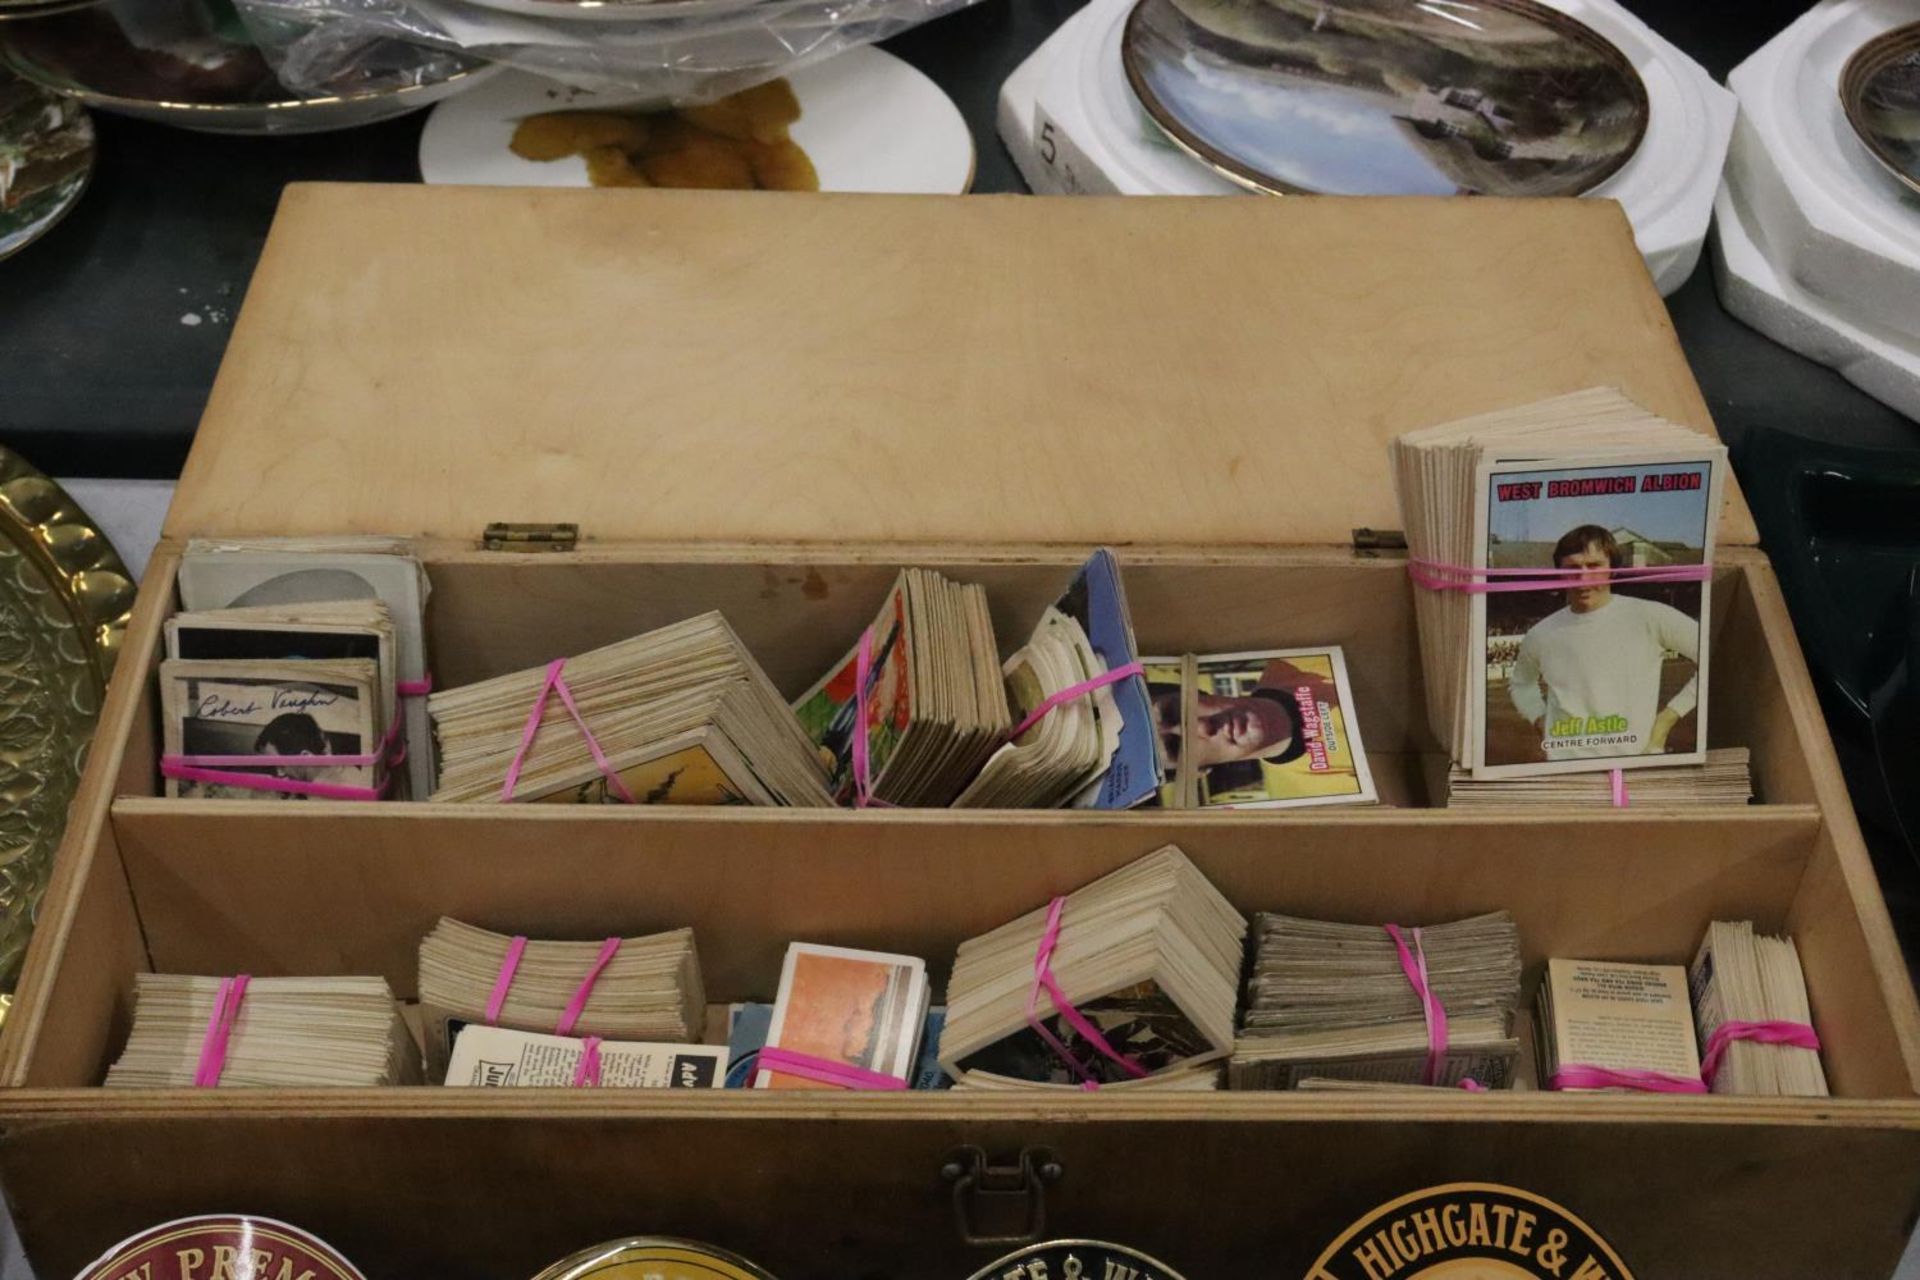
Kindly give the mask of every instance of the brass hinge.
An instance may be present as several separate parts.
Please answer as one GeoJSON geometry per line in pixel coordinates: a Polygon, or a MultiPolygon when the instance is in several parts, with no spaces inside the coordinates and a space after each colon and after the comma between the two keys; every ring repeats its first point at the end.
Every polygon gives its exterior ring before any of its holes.
{"type": "Polygon", "coordinates": [[[1384,551],[1403,551],[1408,548],[1404,532],[1399,530],[1377,530],[1365,528],[1357,528],[1352,531],[1352,547],[1358,553],[1370,553],[1384,551]]]}
{"type": "Polygon", "coordinates": [[[943,1179],[952,1184],[955,1222],[963,1243],[970,1246],[1025,1244],[1041,1238],[1046,1220],[1045,1187],[1060,1180],[1065,1170],[1050,1150],[1043,1148],[1022,1148],[1014,1165],[991,1165],[983,1148],[967,1145],[949,1154],[940,1171],[943,1179]]]}
{"type": "Polygon", "coordinates": [[[482,549],[490,551],[528,552],[566,552],[575,550],[580,527],[574,523],[524,523],[494,522],[486,526],[482,539],[482,549]]]}

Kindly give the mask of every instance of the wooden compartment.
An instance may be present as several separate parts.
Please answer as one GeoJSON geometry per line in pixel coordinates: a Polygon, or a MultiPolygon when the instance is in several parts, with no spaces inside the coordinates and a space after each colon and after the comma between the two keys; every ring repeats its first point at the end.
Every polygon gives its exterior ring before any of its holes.
{"type": "Polygon", "coordinates": [[[1607,381],[1700,430],[1711,427],[1616,209],[1582,202],[757,200],[670,194],[293,189],[270,241],[142,598],[0,1056],[0,1178],[43,1275],[63,1275],[133,1228],[187,1212],[238,1208],[292,1219],[331,1238],[371,1274],[517,1280],[576,1247],[634,1231],[685,1234],[733,1247],[785,1277],[965,1277],[1043,1201],[1046,1235],[1125,1239],[1192,1275],[1304,1275],[1322,1248],[1376,1205],[1440,1182],[1504,1182],[1558,1201],[1596,1228],[1642,1277],[1887,1277],[1920,1211],[1920,1016],[1779,593],[1737,495],[1727,509],[1714,591],[1711,739],[1752,748],[1759,804],[1705,815],[1637,809],[1505,817],[1432,808],[1411,592],[1400,561],[1355,553],[1349,528],[1392,524],[1382,442],[1421,423],[1607,381]],[[418,938],[442,912],[524,933],[582,936],[693,924],[713,1000],[768,995],[792,938],[914,951],[943,979],[957,942],[1170,841],[1182,846],[1239,907],[1418,925],[1504,905],[1517,915],[1529,969],[1551,954],[1684,962],[1711,918],[1750,918],[1799,941],[1835,1097],[1817,1100],[1552,1095],[675,1096],[591,1091],[106,1091],[95,1086],[124,1039],[135,972],[378,973],[411,995],[418,938]],[[435,583],[430,625],[438,683],[456,686],[718,607],[789,693],[843,653],[901,563],[935,564],[989,587],[1003,643],[1016,639],[1093,543],[1117,543],[1144,649],[1344,644],[1385,805],[1269,814],[714,811],[158,799],[151,669],[183,542],[196,534],[415,532],[435,583]],[[580,520],[582,549],[534,557],[473,549],[489,519],[580,520]],[[1029,1155],[1062,1171],[1041,1193],[978,1197],[949,1177],[975,1147],[996,1167],[1029,1155]],[[1182,431],[1184,468],[1143,464],[1182,431]]]}

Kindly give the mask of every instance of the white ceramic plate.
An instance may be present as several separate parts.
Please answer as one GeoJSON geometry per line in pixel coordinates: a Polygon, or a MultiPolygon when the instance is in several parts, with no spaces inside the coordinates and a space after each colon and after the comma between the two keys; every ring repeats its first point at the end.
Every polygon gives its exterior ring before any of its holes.
{"type": "MultiPolygon", "coordinates": [[[[971,185],[975,158],[971,135],[956,106],[929,78],[894,56],[872,47],[859,47],[787,75],[803,113],[790,134],[813,161],[823,191],[959,194],[971,185]]],[[[640,99],[578,92],[531,75],[511,71],[472,92],[436,107],[422,132],[420,168],[426,183],[521,186],[589,186],[585,162],[577,156],[545,163],[525,161],[510,151],[512,134],[521,118],[545,111],[620,108],[640,99]]]]}

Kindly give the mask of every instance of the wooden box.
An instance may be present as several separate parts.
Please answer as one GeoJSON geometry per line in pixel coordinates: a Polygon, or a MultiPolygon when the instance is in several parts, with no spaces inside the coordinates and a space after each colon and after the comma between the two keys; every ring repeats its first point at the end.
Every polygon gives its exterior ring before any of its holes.
{"type": "Polygon", "coordinates": [[[1127,1240],[1192,1276],[1304,1276],[1323,1247],[1376,1206],[1437,1183],[1501,1182],[1556,1201],[1605,1236],[1639,1277],[1887,1277],[1920,1211],[1920,1017],[1775,581],[1737,494],[1726,511],[1715,591],[1711,720],[1715,742],[1752,748],[1759,803],[1702,816],[1640,808],[1515,817],[1432,808],[1411,591],[1400,560],[1355,549],[1354,528],[1395,526],[1383,443],[1401,429],[1605,382],[1704,432],[1711,423],[1617,209],[1607,202],[906,199],[310,186],[290,188],[247,301],[136,615],[0,1060],[0,1175],[44,1280],[57,1280],[133,1228],[192,1211],[260,1211],[321,1231],[373,1275],[519,1280],[567,1252],[615,1235],[658,1231],[720,1242],[786,1277],[964,1278],[1004,1240],[1034,1232],[1127,1240]],[[1684,962],[1711,918],[1748,918],[1798,939],[1835,1097],[1806,1100],[1533,1094],[980,1096],[405,1090],[108,1092],[96,1086],[124,1040],[135,972],[378,973],[411,995],[418,939],[441,913],[543,937],[695,926],[713,1000],[769,995],[791,938],[913,951],[942,978],[957,943],[1172,840],[1242,908],[1417,925],[1504,906],[1518,917],[1531,976],[1547,955],[1684,962]],[[901,563],[932,563],[988,585],[1005,641],[1021,633],[1092,544],[1117,545],[1147,651],[1344,643],[1384,805],[1270,814],[716,811],[156,799],[153,664],[183,542],[196,534],[417,534],[432,573],[431,646],[443,688],[549,660],[708,608],[722,608],[783,689],[798,692],[847,647],[901,563]],[[482,551],[477,535],[492,520],[578,522],[579,548],[545,555],[482,551]]]}

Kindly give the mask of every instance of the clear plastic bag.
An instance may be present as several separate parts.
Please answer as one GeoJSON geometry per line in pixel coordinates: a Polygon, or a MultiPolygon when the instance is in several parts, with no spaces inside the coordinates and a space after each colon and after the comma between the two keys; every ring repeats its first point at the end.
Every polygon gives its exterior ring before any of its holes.
{"type": "Polygon", "coordinates": [[[975,0],[646,0],[585,11],[594,16],[545,17],[541,9],[563,7],[554,0],[388,0],[237,0],[242,17],[286,85],[298,92],[334,84],[365,62],[371,49],[385,50],[380,62],[390,64],[395,40],[411,46],[422,66],[460,53],[519,68],[584,90],[634,95],[644,106],[706,101],[739,91],[855,46],[876,43],[975,0]]]}

